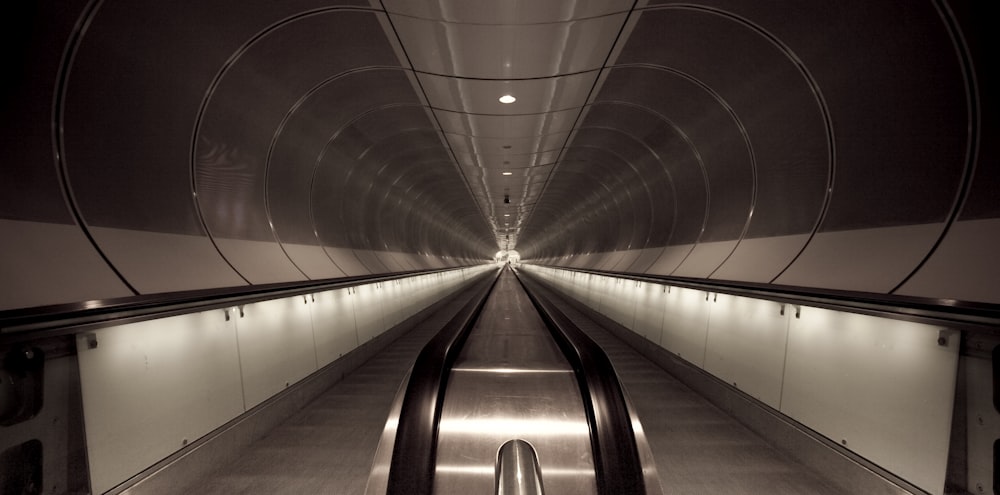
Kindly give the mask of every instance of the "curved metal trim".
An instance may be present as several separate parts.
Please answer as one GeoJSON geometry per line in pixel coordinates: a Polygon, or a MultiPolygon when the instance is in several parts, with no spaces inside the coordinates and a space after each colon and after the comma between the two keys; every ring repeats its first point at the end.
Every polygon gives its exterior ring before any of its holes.
{"type": "MultiPolygon", "coordinates": [[[[670,233],[666,241],[669,245],[669,240],[673,236],[677,221],[677,200],[676,187],[672,176],[659,154],[640,138],[630,133],[617,128],[606,126],[582,126],[578,130],[594,129],[611,132],[623,135],[642,146],[659,164],[667,178],[671,191],[671,199],[672,207],[670,223],[670,233]]],[[[655,213],[654,200],[655,196],[643,180],[642,184],[647,194],[650,204],[650,211],[655,213]]],[[[637,168],[618,154],[609,150],[606,150],[627,163],[637,176],[641,177],[637,168]]],[[[652,234],[651,230],[647,235],[645,241],[640,249],[648,247],[649,239],[652,234]]],[[[568,148],[595,148],[588,146],[571,146],[568,148]]],[[[649,227],[655,227],[654,224],[649,227]]],[[[630,245],[627,249],[631,249],[630,245]]]]}
{"type": "MultiPolygon", "coordinates": [[[[274,150],[287,124],[309,98],[324,87],[342,78],[361,72],[376,70],[403,70],[399,67],[383,66],[365,66],[342,72],[328,78],[315,85],[303,94],[286,112],[273,134],[267,150],[264,169],[264,203],[266,219],[275,241],[292,264],[308,279],[309,277],[288,254],[275,227],[271,211],[270,196],[270,171],[274,150]]],[[[346,273],[327,252],[324,248],[323,253],[339,271],[346,273]]],[[[310,223],[313,227],[314,235],[316,231],[314,218],[310,207],[310,223]]],[[[322,241],[316,236],[319,246],[323,247],[322,241]]],[[[310,188],[310,203],[312,194],[310,188]]]]}
{"type": "MultiPolygon", "coordinates": [[[[611,66],[610,69],[627,68],[643,68],[663,71],[677,76],[693,84],[701,89],[713,99],[730,116],[745,144],[750,165],[752,179],[750,204],[742,230],[737,239],[737,243],[726,257],[708,276],[709,278],[733,253],[748,230],[751,222],[756,203],[758,185],[757,172],[757,159],[747,130],[738,114],[725,98],[706,83],[694,76],[683,71],[662,65],[643,63],[631,63],[611,66]]],[[[674,270],[680,269],[698,244],[702,243],[702,237],[708,225],[709,214],[706,213],[704,224],[698,238],[693,244],[691,248],[674,270]]]]}
{"type": "Polygon", "coordinates": [[[941,245],[964,208],[973,180],[977,166],[981,135],[981,121],[980,100],[976,75],[972,57],[956,18],[946,2],[938,0],[933,3],[952,40],[966,86],[966,100],[968,116],[968,131],[966,147],[965,165],[958,190],[953,200],[952,208],[939,236],[924,257],[905,278],[887,293],[892,294],[901,288],[924,267],[941,245]]]}
{"type": "Polygon", "coordinates": [[[703,217],[701,232],[706,228],[708,215],[711,205],[711,199],[707,169],[705,165],[704,160],[700,152],[688,135],[683,129],[672,120],[652,109],[643,105],[632,102],[619,100],[599,100],[590,105],[614,104],[632,107],[648,113],[659,119],[673,129],[681,138],[690,150],[693,156],[697,162],[702,175],[705,192],[705,211],[703,217]]]}
{"type": "MultiPolygon", "coordinates": [[[[637,177],[641,177],[639,171],[634,164],[626,159],[617,152],[610,149],[587,145],[578,145],[574,143],[565,147],[565,150],[580,149],[586,150],[591,149],[595,149],[608,153],[627,165],[637,177]]],[[[641,141],[627,133],[618,129],[608,127],[588,126],[578,128],[575,132],[580,130],[589,129],[593,129],[605,131],[615,132],[632,138],[658,161],[660,157],[641,141]]],[[[640,181],[649,201],[651,218],[655,216],[655,210],[653,196],[645,181],[640,181]]],[[[674,203],[673,218],[671,220],[671,236],[676,219],[676,197],[673,195],[672,199],[674,203]]],[[[635,204],[631,191],[627,188],[623,188],[617,191],[624,192],[627,196],[630,204],[635,204]]],[[[636,220],[635,215],[631,215],[633,224],[629,238],[631,239],[636,231],[635,224],[636,220]]],[[[609,189],[610,196],[621,210],[615,195],[609,189]]],[[[672,187],[670,189],[674,190],[672,180],[668,172],[665,171],[672,187]]],[[[624,182],[619,179],[619,183],[624,182]]],[[[646,242],[648,244],[648,234],[646,242]]]]}
{"type": "Polygon", "coordinates": [[[62,54],[53,95],[51,122],[51,135],[53,142],[54,163],[60,188],[68,210],[77,226],[100,257],[126,288],[136,295],[141,294],[124,276],[111,261],[92,235],[82,213],[71,186],[68,167],[65,158],[64,125],[64,108],[70,76],[77,52],[90,25],[103,3],[103,0],[92,0],[83,10],[76,22],[62,54]]]}
{"type": "MultiPolygon", "coordinates": [[[[392,20],[392,16],[386,12],[385,19],[391,32],[395,36],[395,40],[406,60],[407,68],[412,78],[412,82],[418,92],[418,96],[430,111],[431,117],[438,130],[439,135],[442,140],[442,144],[452,157],[454,167],[466,187],[467,192],[479,211],[482,219],[487,228],[490,229],[490,222],[483,205],[477,200],[470,181],[462,168],[455,152],[443,131],[443,127],[430,102],[427,92],[413,68],[413,64],[408,52],[403,44],[396,27],[392,20]]],[[[385,9],[384,4],[379,0],[380,5],[385,9]]]]}
{"type": "MultiPolygon", "coordinates": [[[[799,56],[778,37],[761,26],[744,17],[728,11],[716,8],[693,4],[679,3],[652,7],[643,10],[666,10],[673,9],[698,11],[723,17],[743,25],[762,37],[776,47],[796,68],[804,78],[815,98],[820,111],[827,134],[828,156],[828,169],[826,193],[815,224],[806,241],[789,263],[770,281],[773,282],[792,266],[806,249],[820,229],[827,215],[832,198],[835,183],[836,167],[836,144],[832,120],[829,109],[818,83],[799,56]]],[[[727,259],[728,260],[739,246],[739,240],[727,259]]],[[[709,277],[725,264],[725,259],[709,276],[709,277]]],[[[745,236],[746,229],[740,239],[745,236]]]]}
{"type": "MultiPolygon", "coordinates": [[[[259,41],[281,28],[296,21],[314,16],[338,11],[355,12],[364,12],[376,15],[383,11],[356,7],[334,6],[304,11],[277,21],[259,31],[251,37],[230,56],[215,75],[206,89],[199,107],[192,130],[189,154],[189,177],[193,203],[197,217],[208,238],[224,262],[241,278],[248,284],[252,285],[244,275],[240,273],[224,254],[217,244],[211,231],[208,226],[198,198],[196,174],[198,138],[200,134],[201,126],[209,105],[219,85],[229,71],[247,51],[259,41]]],[[[302,271],[292,262],[293,266],[302,271]]]]}

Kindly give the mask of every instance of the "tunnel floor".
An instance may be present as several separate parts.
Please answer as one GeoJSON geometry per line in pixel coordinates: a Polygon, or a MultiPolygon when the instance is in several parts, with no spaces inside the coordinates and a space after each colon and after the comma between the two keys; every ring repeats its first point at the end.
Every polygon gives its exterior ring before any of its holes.
{"type": "MultiPolygon", "coordinates": [[[[178,491],[218,494],[243,493],[253,494],[310,493],[364,494],[375,451],[394,397],[403,378],[426,341],[450,318],[447,310],[433,316],[396,341],[221,468],[190,485],[177,487],[178,491]]],[[[664,494],[803,494],[842,495],[819,475],[799,464],[644,357],[570,305],[562,303],[559,307],[608,353],[638,413],[655,459],[664,494]]]]}

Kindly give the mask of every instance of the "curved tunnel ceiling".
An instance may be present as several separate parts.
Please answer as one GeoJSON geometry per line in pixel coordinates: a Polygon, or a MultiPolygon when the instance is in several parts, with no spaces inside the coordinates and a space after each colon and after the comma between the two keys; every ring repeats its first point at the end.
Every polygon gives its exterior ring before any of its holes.
{"type": "Polygon", "coordinates": [[[8,49],[19,76],[5,83],[2,198],[3,272],[11,287],[0,309],[160,292],[405,271],[480,262],[507,248],[536,263],[616,271],[1000,303],[1000,269],[991,257],[1000,242],[1000,174],[993,141],[982,137],[994,127],[986,76],[984,17],[964,2],[795,2],[795,6],[719,0],[683,4],[664,1],[437,1],[139,2],[77,0],[58,5],[32,5],[10,17],[8,49]]]}

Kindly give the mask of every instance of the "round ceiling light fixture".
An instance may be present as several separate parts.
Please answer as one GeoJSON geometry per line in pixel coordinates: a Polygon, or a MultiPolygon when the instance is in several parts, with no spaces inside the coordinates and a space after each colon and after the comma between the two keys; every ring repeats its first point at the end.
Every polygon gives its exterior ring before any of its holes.
{"type": "Polygon", "coordinates": [[[499,98],[499,102],[504,104],[508,104],[512,103],[516,101],[516,98],[511,95],[507,94],[508,95],[504,95],[499,98]]]}

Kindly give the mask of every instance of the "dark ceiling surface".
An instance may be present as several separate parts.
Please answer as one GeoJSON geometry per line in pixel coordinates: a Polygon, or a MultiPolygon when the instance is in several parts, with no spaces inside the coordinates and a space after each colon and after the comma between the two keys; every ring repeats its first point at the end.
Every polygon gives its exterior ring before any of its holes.
{"type": "Polygon", "coordinates": [[[531,262],[591,269],[1000,303],[1000,265],[992,259],[1000,241],[1000,199],[992,88],[988,83],[986,17],[966,1],[764,2],[705,0],[693,3],[620,0],[231,1],[73,0],[22,4],[3,20],[5,79],[3,88],[0,202],[1,309],[161,292],[406,271],[479,263],[508,248],[531,262]],[[497,101],[505,93],[518,99],[509,105],[497,101]]]}

